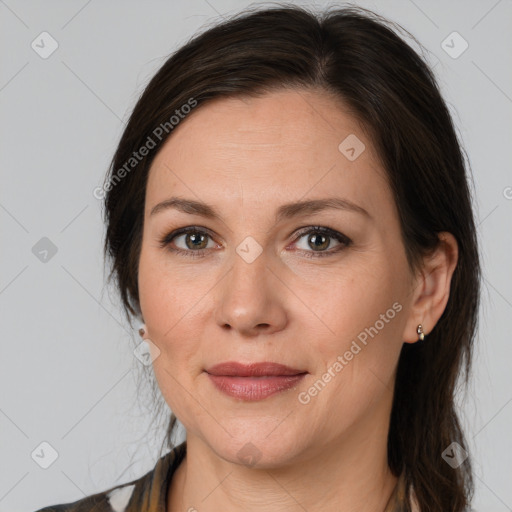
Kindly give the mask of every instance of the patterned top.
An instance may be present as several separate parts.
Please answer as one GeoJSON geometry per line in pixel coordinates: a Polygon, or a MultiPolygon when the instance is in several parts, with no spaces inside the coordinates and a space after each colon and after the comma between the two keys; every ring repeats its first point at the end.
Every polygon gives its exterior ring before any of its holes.
{"type": "MultiPolygon", "coordinates": [[[[127,483],[116,486],[106,490],[86,497],[71,503],[50,506],[38,510],[35,512],[167,512],[167,492],[173,475],[186,454],[186,440],[167,454],[160,458],[153,469],[140,478],[127,483]]],[[[401,476],[383,512],[403,512],[405,508],[404,480],[401,476]]],[[[420,510],[413,506],[413,512],[420,510]]]]}

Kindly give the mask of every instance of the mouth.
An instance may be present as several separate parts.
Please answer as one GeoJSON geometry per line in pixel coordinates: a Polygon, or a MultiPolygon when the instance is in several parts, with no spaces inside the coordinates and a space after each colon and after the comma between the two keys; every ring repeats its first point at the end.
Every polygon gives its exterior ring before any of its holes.
{"type": "Polygon", "coordinates": [[[256,401],[261,400],[294,387],[303,379],[308,372],[277,363],[265,362],[260,363],[244,364],[236,362],[226,362],[211,367],[205,370],[209,378],[218,390],[229,396],[246,401],[256,401]]]}
{"type": "Polygon", "coordinates": [[[232,361],[216,364],[205,371],[210,375],[223,376],[250,377],[287,376],[299,375],[303,373],[307,373],[305,370],[297,369],[278,363],[268,362],[264,362],[245,364],[232,361]]]}

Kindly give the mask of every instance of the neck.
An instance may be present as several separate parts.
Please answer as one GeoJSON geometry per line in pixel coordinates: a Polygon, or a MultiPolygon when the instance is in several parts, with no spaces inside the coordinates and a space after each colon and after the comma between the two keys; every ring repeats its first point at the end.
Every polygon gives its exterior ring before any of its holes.
{"type": "Polygon", "coordinates": [[[313,448],[310,455],[303,454],[297,459],[271,469],[251,468],[222,459],[200,438],[191,433],[187,433],[187,454],[173,476],[168,495],[168,512],[211,512],[221,510],[228,512],[242,511],[289,512],[303,511],[384,512],[398,480],[391,472],[387,463],[387,440],[389,417],[389,411],[376,422],[375,412],[365,421],[360,421],[341,436],[313,448]]]}

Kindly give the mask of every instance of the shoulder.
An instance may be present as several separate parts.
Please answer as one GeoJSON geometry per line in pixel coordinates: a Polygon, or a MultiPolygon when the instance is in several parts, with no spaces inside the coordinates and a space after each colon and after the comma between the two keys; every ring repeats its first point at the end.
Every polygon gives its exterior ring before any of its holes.
{"type": "Polygon", "coordinates": [[[132,496],[136,486],[142,479],[140,479],[129,484],[125,484],[111,488],[109,490],[94,494],[73,502],[46,507],[38,510],[35,512],[89,512],[93,510],[96,512],[124,512],[132,496]]]}
{"type": "Polygon", "coordinates": [[[73,502],[51,506],[40,509],[34,512],[89,512],[93,510],[96,512],[124,512],[133,494],[137,484],[145,477],[129,484],[124,484],[99,493],[94,494],[73,502]]]}
{"type": "Polygon", "coordinates": [[[186,443],[184,442],[170,452],[160,458],[153,469],[140,478],[127,483],[112,487],[106,490],[69,503],[54,505],[39,509],[35,512],[124,512],[148,510],[165,510],[166,494],[172,476],[186,454],[186,443]]]}

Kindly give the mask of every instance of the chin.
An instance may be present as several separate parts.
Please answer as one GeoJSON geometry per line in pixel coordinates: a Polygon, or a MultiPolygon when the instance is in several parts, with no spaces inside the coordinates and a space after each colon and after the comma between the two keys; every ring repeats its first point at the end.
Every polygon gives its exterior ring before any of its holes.
{"type": "Polygon", "coordinates": [[[232,463],[256,469],[272,469],[284,466],[293,463],[300,454],[301,449],[297,442],[297,439],[288,432],[283,432],[281,438],[277,435],[268,434],[271,430],[261,429],[255,430],[254,435],[247,434],[247,431],[242,435],[231,438],[228,436],[219,443],[214,442],[210,445],[219,456],[225,460],[232,463]]]}

